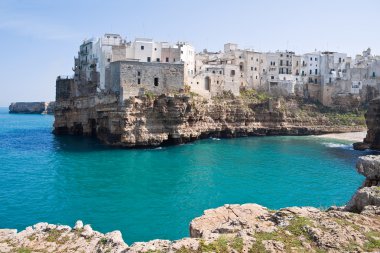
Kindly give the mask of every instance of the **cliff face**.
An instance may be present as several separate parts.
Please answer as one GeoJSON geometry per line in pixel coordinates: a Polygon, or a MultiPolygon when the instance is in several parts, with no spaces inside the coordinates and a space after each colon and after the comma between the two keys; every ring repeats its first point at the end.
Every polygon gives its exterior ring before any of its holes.
{"type": "Polygon", "coordinates": [[[375,149],[380,150],[380,97],[376,99],[375,99],[370,102],[368,110],[365,116],[368,129],[366,138],[364,139],[364,143],[368,144],[370,149],[375,149]]]}
{"type": "Polygon", "coordinates": [[[261,135],[296,135],[319,134],[334,132],[359,131],[363,130],[364,126],[354,121],[349,124],[341,124],[322,114],[315,105],[310,104],[304,105],[299,100],[293,99],[272,100],[261,102],[257,102],[232,97],[216,98],[212,100],[206,100],[200,97],[182,94],[178,95],[163,95],[153,98],[146,96],[129,98],[120,104],[116,96],[110,95],[84,97],[61,101],[57,101],[55,112],[54,134],[68,134],[91,135],[95,136],[107,144],[127,147],[150,146],[155,146],[163,144],[177,144],[207,137],[232,137],[261,135]]]}
{"type": "Polygon", "coordinates": [[[9,107],[9,112],[12,113],[16,113],[35,114],[53,114],[54,112],[54,107],[55,103],[53,102],[15,102],[17,103],[12,103],[9,107]]]}
{"type": "Polygon", "coordinates": [[[18,233],[12,229],[0,229],[0,252],[7,252],[170,252],[302,252],[380,252],[380,246],[380,183],[380,156],[368,156],[360,158],[356,166],[359,172],[366,176],[366,181],[345,207],[332,207],[325,211],[311,207],[293,207],[276,210],[271,210],[257,204],[227,205],[214,209],[206,210],[203,215],[193,220],[190,224],[190,237],[175,241],[163,240],[154,240],[147,242],[137,242],[129,246],[125,244],[119,231],[115,231],[105,234],[95,231],[88,225],[83,226],[82,222],[78,221],[73,228],[67,226],[39,223],[18,233]]]}

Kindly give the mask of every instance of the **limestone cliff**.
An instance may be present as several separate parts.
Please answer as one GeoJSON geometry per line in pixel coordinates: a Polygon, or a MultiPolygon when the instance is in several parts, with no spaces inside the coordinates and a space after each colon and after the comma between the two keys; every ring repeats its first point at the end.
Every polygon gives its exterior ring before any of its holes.
{"type": "Polygon", "coordinates": [[[380,97],[376,99],[375,99],[370,102],[368,110],[365,116],[366,118],[366,122],[368,129],[366,138],[364,139],[364,143],[369,144],[370,149],[376,149],[380,150],[380,97]]]}
{"type": "Polygon", "coordinates": [[[54,134],[63,134],[93,135],[107,144],[128,147],[151,146],[182,143],[208,137],[230,137],[276,135],[298,135],[319,134],[335,132],[361,131],[365,128],[359,116],[355,116],[346,122],[332,113],[322,113],[316,104],[306,103],[298,99],[273,99],[259,100],[228,96],[207,100],[200,97],[188,94],[164,95],[153,97],[144,95],[139,97],[132,97],[120,103],[116,95],[109,94],[99,95],[61,100],[57,100],[55,112],[54,134]]]}
{"type": "Polygon", "coordinates": [[[83,226],[82,222],[78,221],[73,228],[67,226],[39,223],[18,233],[13,229],[0,229],[0,252],[149,252],[274,252],[380,252],[380,193],[379,189],[380,169],[380,156],[368,156],[360,158],[356,166],[359,172],[366,176],[366,181],[345,207],[332,207],[325,211],[311,207],[293,207],[276,210],[271,210],[256,204],[227,205],[214,209],[206,210],[202,216],[194,219],[190,225],[190,237],[175,241],[163,240],[154,240],[147,242],[137,242],[129,246],[125,244],[119,231],[115,231],[105,234],[95,231],[88,225],[83,226]]]}
{"type": "Polygon", "coordinates": [[[9,112],[12,113],[16,113],[35,114],[52,114],[54,113],[54,109],[55,103],[53,102],[16,102],[11,104],[9,107],[9,112]]]}

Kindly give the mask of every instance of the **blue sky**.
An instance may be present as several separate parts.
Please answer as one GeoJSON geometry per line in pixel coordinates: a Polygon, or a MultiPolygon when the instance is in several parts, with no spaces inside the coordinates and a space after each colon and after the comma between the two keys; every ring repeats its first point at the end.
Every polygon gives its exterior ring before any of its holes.
{"type": "Polygon", "coordinates": [[[380,54],[380,1],[376,0],[328,0],[311,1],[299,0],[276,1],[272,0],[254,1],[193,0],[189,1],[171,0],[132,0],[128,1],[114,0],[101,1],[97,0],[0,0],[0,39],[1,43],[0,80],[0,106],[8,106],[11,101],[44,101],[55,100],[55,77],[61,74],[72,74],[71,68],[80,43],[86,38],[97,37],[106,32],[118,33],[130,40],[136,37],[150,37],[158,41],[187,41],[192,43],[198,52],[205,48],[216,51],[222,50],[224,42],[234,42],[239,44],[241,48],[252,48],[259,51],[271,51],[289,49],[301,53],[317,50],[327,50],[346,52],[352,56],[368,47],[372,48],[373,53],[380,54]]]}

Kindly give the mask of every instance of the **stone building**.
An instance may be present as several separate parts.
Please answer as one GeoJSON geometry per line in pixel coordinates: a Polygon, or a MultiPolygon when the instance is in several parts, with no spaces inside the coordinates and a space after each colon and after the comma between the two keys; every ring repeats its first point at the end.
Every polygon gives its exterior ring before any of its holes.
{"type": "Polygon", "coordinates": [[[110,62],[110,70],[106,89],[119,94],[120,102],[127,98],[136,96],[143,95],[147,92],[151,92],[158,95],[179,90],[184,88],[184,64],[172,63],[163,64],[156,62],[123,61],[110,62]]]}

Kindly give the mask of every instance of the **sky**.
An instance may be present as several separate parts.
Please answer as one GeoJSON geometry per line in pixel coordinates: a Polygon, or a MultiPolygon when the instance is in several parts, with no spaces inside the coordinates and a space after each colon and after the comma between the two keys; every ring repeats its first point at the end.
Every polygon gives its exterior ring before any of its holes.
{"type": "Polygon", "coordinates": [[[139,37],[152,38],[157,41],[166,41],[174,43],[178,41],[186,41],[194,45],[198,52],[206,48],[210,51],[223,50],[223,45],[228,42],[238,43],[240,48],[249,48],[259,51],[291,50],[299,54],[320,50],[344,52],[354,56],[370,46],[374,54],[380,54],[380,0],[320,0],[316,1],[294,0],[264,0],[260,1],[250,0],[194,0],[188,1],[172,0],[7,0],[0,0],[0,106],[8,106],[11,102],[24,101],[53,101],[55,97],[55,80],[58,75],[72,75],[73,60],[83,39],[101,36],[105,33],[117,33],[129,40],[139,37]]]}

